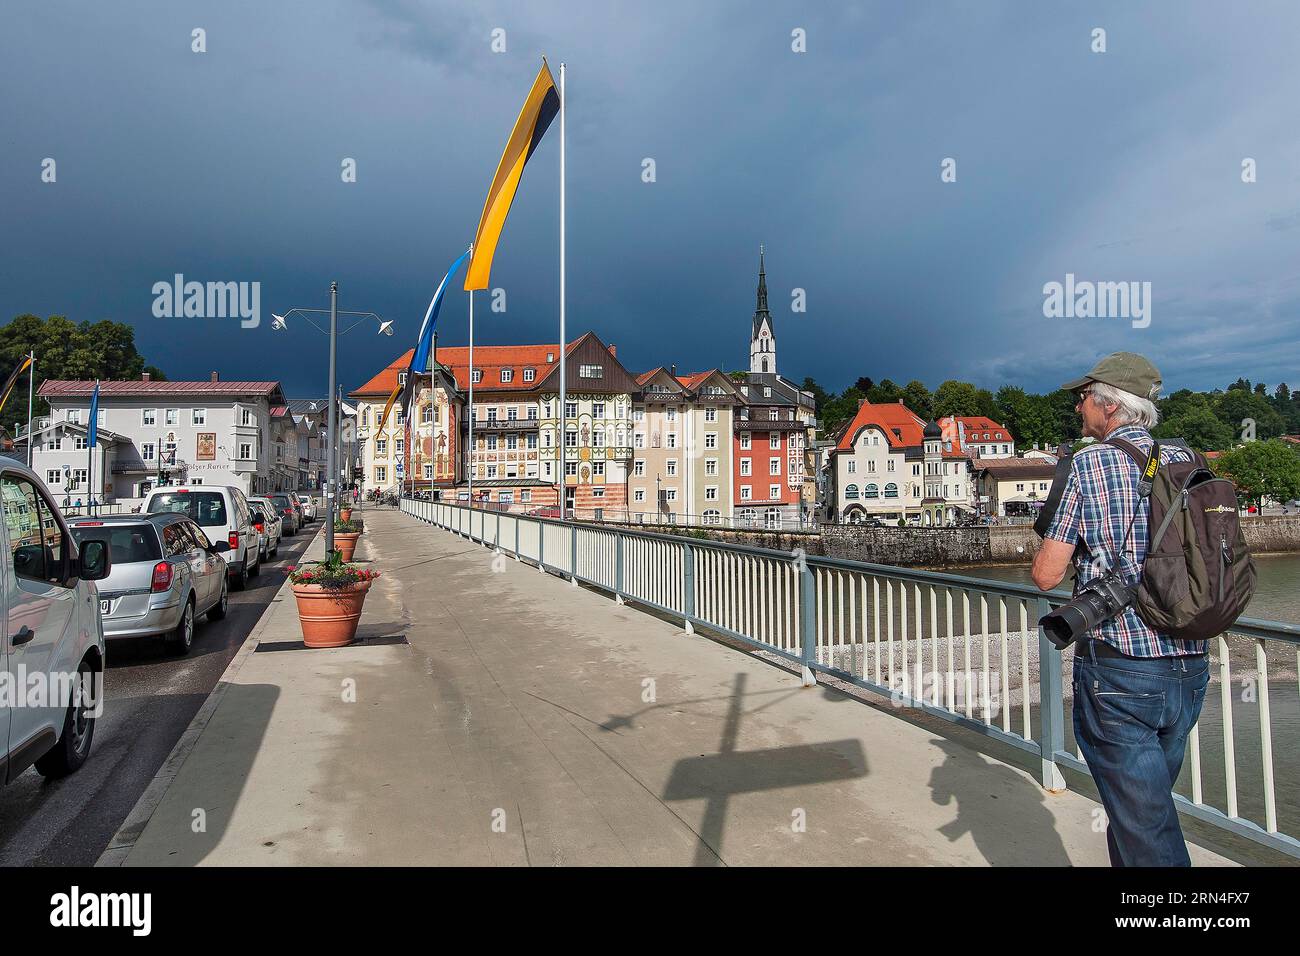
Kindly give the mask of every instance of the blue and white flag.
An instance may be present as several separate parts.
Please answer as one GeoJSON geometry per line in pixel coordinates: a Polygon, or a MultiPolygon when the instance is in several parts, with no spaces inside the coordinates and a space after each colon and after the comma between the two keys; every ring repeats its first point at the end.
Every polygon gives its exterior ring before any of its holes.
{"type": "Polygon", "coordinates": [[[418,375],[424,372],[429,363],[433,335],[445,292],[451,281],[471,254],[468,248],[451,266],[435,291],[422,322],[414,351],[408,367],[402,405],[407,420],[409,420],[418,375]]]}
{"type": "Polygon", "coordinates": [[[430,303],[420,329],[416,347],[410,364],[409,371],[417,373],[423,372],[429,360],[433,333],[441,306],[444,293],[449,283],[469,256],[468,248],[452,265],[438,286],[430,303]]]}
{"type": "Polygon", "coordinates": [[[89,416],[87,439],[88,447],[95,447],[97,443],[99,389],[100,383],[96,380],[95,387],[91,398],[89,416]]]}

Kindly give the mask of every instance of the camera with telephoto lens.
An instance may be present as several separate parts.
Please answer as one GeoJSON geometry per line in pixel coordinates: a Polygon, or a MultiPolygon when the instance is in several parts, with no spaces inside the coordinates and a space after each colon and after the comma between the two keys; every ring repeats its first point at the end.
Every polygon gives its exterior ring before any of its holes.
{"type": "Polygon", "coordinates": [[[1063,650],[1090,630],[1118,615],[1136,599],[1137,585],[1125,583],[1118,570],[1112,570],[1082,586],[1071,601],[1053,610],[1038,621],[1048,638],[1058,650],[1063,650]]]}

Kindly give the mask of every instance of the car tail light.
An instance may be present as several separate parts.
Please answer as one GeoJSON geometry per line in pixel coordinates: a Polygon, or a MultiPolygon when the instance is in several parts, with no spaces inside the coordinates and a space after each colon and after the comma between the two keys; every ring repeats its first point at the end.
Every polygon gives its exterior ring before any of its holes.
{"type": "Polygon", "coordinates": [[[171,586],[173,578],[173,570],[171,565],[163,560],[154,565],[152,577],[151,586],[151,592],[160,592],[167,591],[171,586]]]}
{"type": "Polygon", "coordinates": [[[265,529],[264,528],[264,524],[259,522],[255,524],[256,530],[260,533],[264,533],[265,529]]]}
{"type": "Polygon", "coordinates": [[[239,534],[236,530],[229,533],[228,543],[232,550],[239,548],[239,534]]]}
{"type": "Polygon", "coordinates": [[[292,507],[284,509],[284,514],[288,515],[292,515],[294,513],[292,507]]]}

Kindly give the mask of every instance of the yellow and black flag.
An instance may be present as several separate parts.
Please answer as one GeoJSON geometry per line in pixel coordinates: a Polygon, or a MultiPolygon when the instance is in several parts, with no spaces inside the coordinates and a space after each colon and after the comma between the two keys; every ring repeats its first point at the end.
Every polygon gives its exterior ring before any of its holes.
{"type": "Polygon", "coordinates": [[[18,379],[32,364],[32,357],[30,354],[24,356],[20,363],[9,376],[0,392],[0,411],[1,413],[18,379]]]}
{"type": "Polygon", "coordinates": [[[472,256],[464,286],[465,291],[488,289],[491,265],[498,242],[525,165],[560,109],[559,93],[544,57],[543,63],[513,129],[489,190],[475,237],[472,256]]]}

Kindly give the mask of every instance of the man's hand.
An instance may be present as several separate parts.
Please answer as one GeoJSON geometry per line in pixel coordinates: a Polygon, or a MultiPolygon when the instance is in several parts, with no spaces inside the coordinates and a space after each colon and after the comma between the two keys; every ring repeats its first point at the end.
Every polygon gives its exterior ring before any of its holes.
{"type": "Polygon", "coordinates": [[[1032,567],[1031,575],[1035,585],[1045,592],[1051,590],[1059,585],[1064,578],[1074,552],[1074,546],[1051,538],[1045,538],[1035,557],[1032,567]]]}

